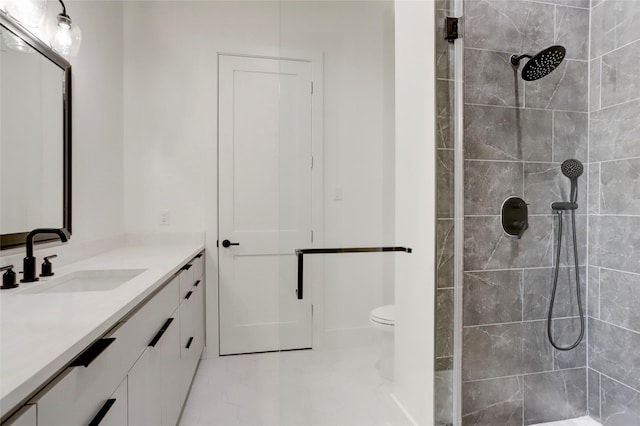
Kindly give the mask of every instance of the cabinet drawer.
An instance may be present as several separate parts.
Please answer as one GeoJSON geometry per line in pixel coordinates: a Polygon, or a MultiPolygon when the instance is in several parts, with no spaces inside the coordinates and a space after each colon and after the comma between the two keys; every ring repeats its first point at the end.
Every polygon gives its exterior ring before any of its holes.
{"type": "Polygon", "coordinates": [[[196,280],[205,278],[204,277],[205,265],[205,258],[204,253],[201,253],[193,259],[191,263],[192,263],[194,271],[194,277],[196,280]]]}
{"type": "Polygon", "coordinates": [[[180,288],[180,303],[187,297],[189,291],[191,291],[195,281],[194,276],[194,268],[192,264],[187,264],[184,268],[179,274],[180,288]]]}

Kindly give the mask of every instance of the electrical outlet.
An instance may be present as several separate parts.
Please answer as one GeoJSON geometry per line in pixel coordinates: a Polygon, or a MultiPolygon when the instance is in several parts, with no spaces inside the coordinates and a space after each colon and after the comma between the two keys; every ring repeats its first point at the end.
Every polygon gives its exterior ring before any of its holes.
{"type": "Polygon", "coordinates": [[[170,214],[169,210],[161,210],[160,213],[160,225],[162,226],[166,226],[170,225],[170,214]]]}

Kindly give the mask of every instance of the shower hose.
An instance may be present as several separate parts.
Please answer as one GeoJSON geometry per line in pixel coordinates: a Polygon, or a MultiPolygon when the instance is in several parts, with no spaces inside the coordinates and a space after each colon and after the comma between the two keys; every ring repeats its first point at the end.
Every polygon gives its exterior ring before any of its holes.
{"type": "Polygon", "coordinates": [[[566,347],[560,346],[554,342],[552,329],[553,325],[552,321],[553,315],[553,311],[557,288],[562,240],[563,216],[563,212],[558,209],[558,236],[556,250],[554,274],[552,291],[548,313],[547,324],[547,332],[549,340],[552,346],[558,350],[563,351],[568,351],[577,347],[583,339],[585,331],[585,319],[581,299],[580,280],[579,276],[577,243],[575,217],[575,210],[571,210],[571,217],[572,227],[575,274],[577,301],[580,319],[580,333],[576,341],[571,345],[566,347]]]}

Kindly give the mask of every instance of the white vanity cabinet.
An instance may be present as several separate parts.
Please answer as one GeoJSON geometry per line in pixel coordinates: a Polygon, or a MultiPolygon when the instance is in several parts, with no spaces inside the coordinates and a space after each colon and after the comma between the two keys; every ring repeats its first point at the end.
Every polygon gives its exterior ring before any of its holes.
{"type": "Polygon", "coordinates": [[[202,264],[201,255],[186,266],[145,303],[128,314],[103,337],[91,345],[64,370],[41,390],[20,411],[1,425],[24,426],[176,426],[204,346],[204,270],[193,266],[202,264]],[[196,279],[194,271],[199,271],[196,279]]]}

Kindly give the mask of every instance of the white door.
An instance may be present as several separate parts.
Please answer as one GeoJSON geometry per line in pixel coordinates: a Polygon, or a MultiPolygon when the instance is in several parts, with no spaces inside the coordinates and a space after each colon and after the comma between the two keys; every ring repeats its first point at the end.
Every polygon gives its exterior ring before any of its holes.
{"type": "Polygon", "coordinates": [[[296,294],[297,282],[295,248],[311,247],[311,62],[301,61],[219,55],[219,279],[220,355],[307,348],[312,346],[312,323],[309,291],[304,288],[305,299],[299,300],[296,294]],[[223,240],[239,244],[223,248],[223,240]]]}

